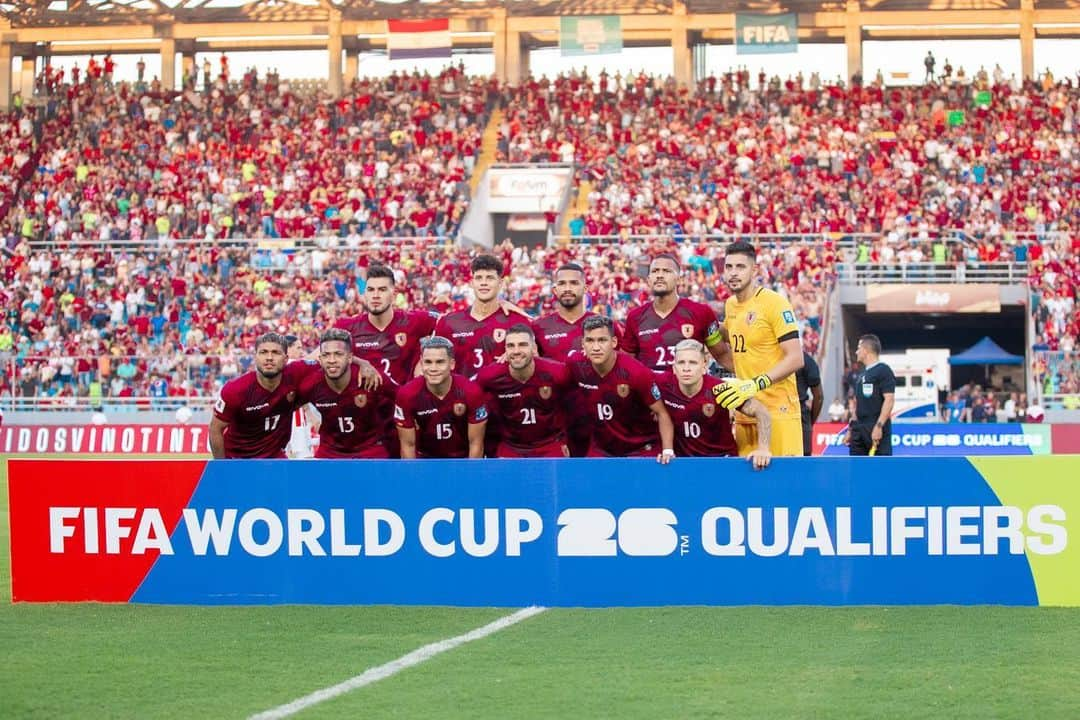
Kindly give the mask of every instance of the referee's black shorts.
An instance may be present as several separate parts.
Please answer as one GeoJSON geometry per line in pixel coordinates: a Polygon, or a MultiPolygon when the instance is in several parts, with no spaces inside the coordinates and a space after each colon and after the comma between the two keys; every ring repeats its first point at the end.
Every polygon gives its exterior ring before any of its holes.
{"type": "MultiPolygon", "coordinates": [[[[873,425],[854,424],[849,426],[850,441],[849,446],[849,456],[868,456],[872,447],[871,433],[873,429],[873,425]]],[[[880,456],[892,456],[891,433],[887,428],[883,433],[876,452],[880,456]]]]}

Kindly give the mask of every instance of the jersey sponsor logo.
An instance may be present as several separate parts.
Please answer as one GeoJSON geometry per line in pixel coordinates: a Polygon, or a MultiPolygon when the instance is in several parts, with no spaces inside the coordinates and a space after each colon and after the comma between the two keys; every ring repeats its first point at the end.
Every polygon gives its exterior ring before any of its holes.
{"type": "Polygon", "coordinates": [[[317,408],[330,408],[338,406],[336,402],[332,402],[322,403],[317,402],[313,404],[317,408]]]}
{"type": "Polygon", "coordinates": [[[789,310],[785,310],[782,314],[782,318],[785,323],[794,324],[796,321],[793,312],[789,310]]]}
{"type": "Polygon", "coordinates": [[[366,394],[357,394],[354,398],[354,402],[357,408],[363,408],[366,406],[368,399],[366,394]]]}
{"type": "Polygon", "coordinates": [[[569,333],[564,332],[562,333],[555,333],[543,335],[544,340],[551,340],[564,338],[569,336],[569,333]]]}
{"type": "Polygon", "coordinates": [[[546,385],[540,387],[538,393],[541,399],[547,400],[551,398],[552,394],[552,387],[546,385]]]}
{"type": "Polygon", "coordinates": [[[639,336],[643,336],[648,335],[655,334],[659,332],[659,328],[652,328],[650,329],[640,329],[638,333],[639,336]]]}
{"type": "Polygon", "coordinates": [[[504,342],[506,335],[506,330],[502,328],[496,328],[493,332],[493,337],[496,342],[504,342]]]}
{"type": "Polygon", "coordinates": [[[475,334],[471,331],[462,331],[460,332],[456,332],[451,335],[451,338],[471,337],[475,334]]]}
{"type": "Polygon", "coordinates": [[[407,334],[403,332],[395,333],[394,339],[395,343],[400,347],[404,347],[406,344],[408,339],[407,334]]]}
{"type": "Polygon", "coordinates": [[[354,347],[358,349],[374,348],[378,348],[381,346],[381,342],[377,341],[370,341],[368,342],[355,342],[354,347]]]}
{"type": "Polygon", "coordinates": [[[262,403],[260,404],[246,407],[245,410],[249,412],[256,412],[260,410],[265,409],[270,407],[270,403],[262,403]]]}
{"type": "Polygon", "coordinates": [[[748,326],[753,324],[756,318],[756,311],[749,311],[746,316],[746,323],[748,326]]]}
{"type": "Polygon", "coordinates": [[[680,329],[683,337],[689,339],[693,338],[695,329],[693,324],[682,324],[680,329]]]}
{"type": "Polygon", "coordinates": [[[467,407],[465,403],[455,403],[453,406],[453,411],[454,415],[460,417],[465,415],[467,407]]]}
{"type": "Polygon", "coordinates": [[[514,392],[516,393],[510,393],[498,394],[498,399],[511,399],[521,397],[521,393],[514,392]]]}
{"type": "Polygon", "coordinates": [[[628,384],[621,383],[616,386],[616,390],[619,397],[625,398],[629,396],[630,392],[630,388],[628,384]]]}
{"type": "Polygon", "coordinates": [[[707,418],[714,416],[716,406],[711,402],[707,402],[702,405],[702,411],[703,415],[707,418]]]}

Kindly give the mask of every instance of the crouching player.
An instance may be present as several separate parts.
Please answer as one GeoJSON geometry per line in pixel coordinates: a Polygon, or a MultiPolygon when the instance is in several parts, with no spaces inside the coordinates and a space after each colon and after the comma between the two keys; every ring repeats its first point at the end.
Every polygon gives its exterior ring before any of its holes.
{"type": "MultiPolygon", "coordinates": [[[[714,401],[714,389],[724,382],[707,374],[708,358],[703,344],[693,339],[686,339],[676,344],[672,372],[658,377],[657,382],[674,426],[674,446],[677,455],[702,457],[737,456],[737,452],[730,413],[714,401]]],[[[763,469],[770,464],[771,417],[763,404],[752,398],[745,401],[737,410],[756,421],[758,445],[746,455],[755,469],[763,469]]]]}
{"type": "Polygon", "coordinates": [[[399,434],[402,459],[429,458],[483,458],[484,438],[488,414],[483,392],[479,386],[463,376],[454,373],[455,364],[453,344],[444,337],[434,336],[422,339],[420,365],[422,375],[405,384],[398,390],[394,412],[394,418],[399,434]]]}
{"type": "Polygon", "coordinates": [[[583,322],[583,347],[587,360],[571,362],[570,368],[586,400],[584,410],[590,414],[593,427],[588,457],[655,457],[664,465],[675,457],[672,421],[665,407],[653,372],[631,356],[616,350],[617,342],[612,321],[608,317],[594,316],[583,322]]]}
{"type": "Polygon", "coordinates": [[[348,331],[335,328],[326,331],[320,338],[319,363],[322,371],[309,374],[299,385],[297,404],[311,403],[321,415],[319,430],[320,441],[315,453],[315,458],[351,458],[384,459],[390,457],[385,441],[385,424],[379,414],[379,407],[387,393],[393,395],[392,382],[385,378],[376,390],[363,389],[360,367],[353,362],[352,337],[348,331]]]}
{"type": "Polygon", "coordinates": [[[563,363],[538,357],[534,332],[527,324],[521,323],[508,328],[505,340],[506,363],[496,363],[483,368],[477,376],[477,382],[486,393],[490,412],[498,420],[502,432],[495,453],[498,458],[538,457],[555,458],[568,456],[564,407],[568,392],[574,386],[569,370],[563,363]]]}

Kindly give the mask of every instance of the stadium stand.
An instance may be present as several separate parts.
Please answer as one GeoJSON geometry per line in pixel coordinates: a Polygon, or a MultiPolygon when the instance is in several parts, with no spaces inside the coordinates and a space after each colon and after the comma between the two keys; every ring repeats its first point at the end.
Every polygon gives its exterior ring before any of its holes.
{"type": "Polygon", "coordinates": [[[761,239],[761,281],[787,294],[804,325],[804,344],[816,353],[826,290],[835,282],[838,262],[871,263],[887,270],[921,262],[959,268],[1003,260],[1030,263],[1039,376],[1047,395],[1077,393],[1077,221],[1074,122],[1080,95],[1070,84],[993,86],[993,104],[952,117],[950,108],[972,108],[978,85],[905,88],[813,86],[775,79],[755,89],[740,75],[705,79],[692,97],[667,80],[569,75],[506,87],[450,69],[436,77],[415,74],[356,80],[340,101],[250,72],[240,81],[173,96],[124,83],[45,84],[54,90],[46,110],[10,113],[0,124],[7,203],[3,301],[12,311],[0,336],[0,397],[212,395],[221,381],[246,368],[242,349],[258,333],[273,328],[311,337],[340,313],[356,313],[365,265],[380,260],[400,269],[401,306],[460,309],[470,302],[465,280],[469,251],[449,245],[468,207],[468,183],[490,113],[500,107],[495,161],[575,161],[586,212],[571,223],[575,246],[527,251],[505,242],[496,248],[510,267],[509,298],[531,312],[548,307],[550,271],[569,258],[589,267],[593,308],[619,318],[648,295],[640,279],[651,255],[674,248],[687,268],[683,293],[704,302],[723,302],[721,234],[755,234],[761,239]]]}

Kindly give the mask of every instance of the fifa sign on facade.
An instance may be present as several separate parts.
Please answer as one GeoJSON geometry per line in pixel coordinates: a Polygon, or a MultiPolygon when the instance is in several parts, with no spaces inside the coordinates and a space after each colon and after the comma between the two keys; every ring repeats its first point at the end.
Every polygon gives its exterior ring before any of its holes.
{"type": "Polygon", "coordinates": [[[735,42],[737,54],[773,54],[798,52],[798,16],[794,13],[773,15],[737,14],[735,26],[735,42]]]}

